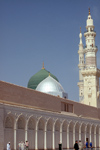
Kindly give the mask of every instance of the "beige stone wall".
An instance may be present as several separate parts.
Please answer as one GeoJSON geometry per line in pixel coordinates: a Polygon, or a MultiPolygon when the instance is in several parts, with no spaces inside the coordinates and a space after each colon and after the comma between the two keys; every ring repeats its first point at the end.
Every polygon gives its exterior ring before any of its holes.
{"type": "Polygon", "coordinates": [[[59,112],[61,108],[61,104],[60,99],[54,96],[45,94],[42,93],[34,90],[22,87],[8,83],[0,81],[0,100],[1,100],[5,101],[9,103],[10,102],[23,105],[24,103],[24,105],[33,107],[40,108],[46,110],[55,111],[59,112]]]}
{"type": "Polygon", "coordinates": [[[93,118],[100,119],[100,109],[83,104],[66,99],[57,97],[55,96],[50,95],[43,93],[30,89],[18,86],[8,83],[0,81],[0,92],[1,90],[0,97],[0,101],[4,103],[8,103],[13,104],[24,106],[42,109],[45,110],[56,112],[61,112],[61,102],[63,102],[68,105],[73,106],[73,113],[74,113],[79,116],[81,115],[83,117],[88,117],[93,118]]]}

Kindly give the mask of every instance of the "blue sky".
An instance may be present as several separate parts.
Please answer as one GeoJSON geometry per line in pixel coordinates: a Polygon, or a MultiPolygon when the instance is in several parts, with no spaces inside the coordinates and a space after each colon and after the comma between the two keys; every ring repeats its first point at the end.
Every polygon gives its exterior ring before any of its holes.
{"type": "MultiPolygon", "coordinates": [[[[77,84],[79,80],[78,62],[78,49],[79,39],[80,25],[84,34],[86,24],[86,20],[88,15],[88,8],[90,8],[91,15],[94,21],[95,30],[97,34],[96,37],[96,46],[98,46],[97,59],[97,65],[100,70],[100,0],[8,0],[0,0],[0,80],[12,83],[20,86],[27,87],[27,84],[31,76],[41,70],[43,61],[44,61],[45,70],[46,69],[56,76],[59,80],[64,89],[68,94],[68,98],[75,101],[79,101],[79,92],[77,84]]],[[[85,39],[83,35],[83,43],[85,47],[85,39]]]]}

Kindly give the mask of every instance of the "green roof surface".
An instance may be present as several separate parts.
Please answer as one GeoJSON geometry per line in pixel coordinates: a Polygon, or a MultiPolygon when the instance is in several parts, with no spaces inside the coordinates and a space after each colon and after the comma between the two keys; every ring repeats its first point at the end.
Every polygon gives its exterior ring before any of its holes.
{"type": "Polygon", "coordinates": [[[57,76],[55,76],[45,69],[41,69],[41,70],[31,77],[28,83],[27,87],[32,89],[36,89],[37,85],[42,81],[49,76],[50,73],[50,76],[54,78],[55,80],[59,82],[57,78],[55,77],[57,76]]]}

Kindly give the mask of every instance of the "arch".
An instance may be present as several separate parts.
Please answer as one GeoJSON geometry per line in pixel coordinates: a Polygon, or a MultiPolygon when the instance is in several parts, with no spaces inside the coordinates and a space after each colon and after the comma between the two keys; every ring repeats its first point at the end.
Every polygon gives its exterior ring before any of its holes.
{"type": "Polygon", "coordinates": [[[92,125],[88,124],[87,123],[86,130],[86,139],[88,140],[88,144],[90,141],[90,126],[92,125]]]}
{"type": "Polygon", "coordinates": [[[66,120],[63,122],[62,129],[62,142],[63,148],[67,148],[67,126],[68,124],[66,120]]]}
{"type": "Polygon", "coordinates": [[[14,126],[14,119],[12,115],[7,115],[5,119],[5,120],[4,124],[5,128],[12,128],[13,130],[14,126]]]}
{"type": "Polygon", "coordinates": [[[100,129],[99,125],[97,125],[96,130],[96,146],[99,147],[99,127],[100,129]]]}
{"type": "Polygon", "coordinates": [[[43,117],[42,116],[39,120],[38,125],[38,130],[44,130],[45,121],[43,117]]]}
{"type": "Polygon", "coordinates": [[[22,116],[20,116],[17,121],[17,129],[25,129],[25,118],[22,116]]]}
{"type": "Polygon", "coordinates": [[[30,116],[32,117],[29,117],[28,122],[28,126],[27,124],[28,128],[28,138],[30,149],[35,149],[35,132],[36,122],[36,118],[35,120],[34,116],[30,116]]]}
{"type": "Polygon", "coordinates": [[[50,118],[47,123],[47,131],[52,131],[53,129],[53,120],[50,118]]]}
{"type": "Polygon", "coordinates": [[[16,142],[18,146],[19,141],[23,141],[24,143],[25,139],[25,127],[26,121],[24,115],[19,115],[17,119],[17,123],[16,121],[17,127],[16,125],[17,129],[17,139],[16,142]]]}
{"type": "Polygon", "coordinates": [[[53,124],[54,120],[53,122],[52,118],[49,118],[48,122],[47,123],[47,147],[48,149],[52,149],[52,143],[53,145],[52,140],[52,136],[53,128],[53,124]]]}
{"type": "Polygon", "coordinates": [[[42,116],[39,120],[38,125],[38,149],[44,149],[44,130],[45,124],[45,120],[42,116]]]}
{"type": "Polygon", "coordinates": [[[35,121],[34,117],[30,117],[28,121],[28,130],[35,130],[36,121],[35,121]]]}
{"type": "Polygon", "coordinates": [[[6,150],[6,145],[10,140],[11,144],[11,147],[14,148],[14,116],[10,113],[9,115],[8,113],[4,120],[4,129],[5,127],[4,134],[4,140],[5,138],[4,142],[4,146],[6,150]]]}
{"type": "Polygon", "coordinates": [[[55,148],[58,148],[58,144],[60,141],[60,120],[58,118],[55,123],[55,148]]]}
{"type": "Polygon", "coordinates": [[[75,140],[79,140],[79,124],[80,126],[79,122],[76,122],[75,129],[75,140]]]}
{"type": "Polygon", "coordinates": [[[91,141],[94,147],[94,130],[95,126],[96,125],[92,124],[91,131],[91,141]]]}
{"type": "Polygon", "coordinates": [[[85,135],[86,131],[85,133],[86,128],[86,124],[83,122],[82,121],[81,132],[81,139],[82,143],[85,143],[83,145],[85,146],[86,139],[84,138],[86,138],[85,135]]]}
{"type": "Polygon", "coordinates": [[[73,148],[73,141],[74,143],[73,138],[73,132],[74,122],[72,120],[69,125],[69,147],[72,148],[73,148]]]}

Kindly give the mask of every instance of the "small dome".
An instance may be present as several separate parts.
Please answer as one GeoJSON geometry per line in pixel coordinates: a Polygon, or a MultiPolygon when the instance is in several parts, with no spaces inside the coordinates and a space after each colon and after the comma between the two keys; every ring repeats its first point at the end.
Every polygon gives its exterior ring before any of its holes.
{"type": "Polygon", "coordinates": [[[42,81],[49,76],[49,74],[57,81],[59,82],[57,78],[55,77],[57,76],[55,76],[45,69],[43,67],[42,69],[30,78],[28,83],[27,87],[32,89],[36,89],[36,88],[41,81],[42,81]]]}
{"type": "Polygon", "coordinates": [[[66,94],[63,88],[60,83],[50,76],[49,76],[41,82],[39,84],[36,89],[38,91],[46,93],[53,95],[62,97],[66,97],[67,99],[67,92],[66,94]]]}

